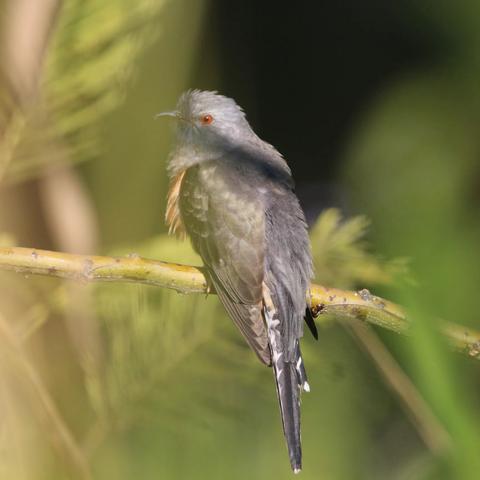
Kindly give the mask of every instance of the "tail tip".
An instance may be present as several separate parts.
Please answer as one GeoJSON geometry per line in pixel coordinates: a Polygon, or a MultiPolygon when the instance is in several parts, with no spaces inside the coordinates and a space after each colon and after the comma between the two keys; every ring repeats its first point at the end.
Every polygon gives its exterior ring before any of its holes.
{"type": "Polygon", "coordinates": [[[294,467],[293,469],[293,473],[296,474],[297,474],[301,472],[301,467],[294,467]]]}

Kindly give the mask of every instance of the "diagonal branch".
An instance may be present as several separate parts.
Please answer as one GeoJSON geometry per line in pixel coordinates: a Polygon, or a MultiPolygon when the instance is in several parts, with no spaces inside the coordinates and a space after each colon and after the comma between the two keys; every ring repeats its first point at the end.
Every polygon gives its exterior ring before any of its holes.
{"type": "Polygon", "coordinates": [[[20,344],[6,321],[0,316],[0,339],[3,352],[14,367],[19,378],[23,380],[32,392],[31,398],[36,398],[34,405],[38,412],[40,419],[48,426],[47,430],[49,434],[50,440],[56,450],[65,456],[73,470],[77,474],[79,478],[87,480],[91,478],[90,469],[87,460],[74,437],[59,412],[37,371],[32,364],[26,357],[22,349],[20,344]]]}
{"type": "Polygon", "coordinates": [[[354,338],[371,358],[376,368],[383,378],[386,384],[398,397],[404,409],[427,447],[435,454],[441,454],[447,451],[451,444],[451,439],[447,431],[434,414],[420,393],[382,341],[368,325],[353,320],[348,326],[354,338]]]}
{"type": "MultiPolygon", "coordinates": [[[[146,259],[134,254],[126,257],[116,257],[81,255],[17,247],[0,247],[0,270],[8,270],[23,274],[36,274],[70,279],[83,282],[101,281],[138,283],[172,289],[184,294],[195,293],[208,293],[207,280],[201,268],[146,259]]],[[[326,287],[312,284],[309,302],[313,312],[324,320],[331,316],[357,319],[399,333],[408,333],[409,321],[401,307],[389,301],[373,295],[366,289],[357,292],[326,287]]],[[[480,359],[480,333],[465,327],[451,323],[443,323],[441,329],[443,335],[452,347],[472,357],[480,359]]]]}

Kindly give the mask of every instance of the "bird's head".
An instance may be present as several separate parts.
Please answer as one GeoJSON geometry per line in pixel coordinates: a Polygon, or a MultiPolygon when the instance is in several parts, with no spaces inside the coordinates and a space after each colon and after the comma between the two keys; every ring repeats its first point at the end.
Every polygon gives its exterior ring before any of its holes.
{"type": "Polygon", "coordinates": [[[160,113],[156,116],[171,116],[177,120],[177,141],[182,144],[190,145],[198,149],[224,149],[237,144],[254,134],[247,121],[243,111],[234,100],[212,91],[189,90],[181,95],[174,111],[160,113]]]}

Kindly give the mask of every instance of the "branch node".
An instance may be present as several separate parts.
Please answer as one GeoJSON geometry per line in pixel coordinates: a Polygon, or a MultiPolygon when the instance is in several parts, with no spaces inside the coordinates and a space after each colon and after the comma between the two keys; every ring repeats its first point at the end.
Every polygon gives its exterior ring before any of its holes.
{"type": "Polygon", "coordinates": [[[360,297],[363,300],[367,302],[371,302],[373,300],[373,296],[368,289],[364,288],[365,289],[360,290],[357,292],[356,292],[360,297]]]}
{"type": "Polygon", "coordinates": [[[90,258],[86,258],[83,263],[83,275],[84,279],[88,280],[92,280],[94,278],[93,271],[93,267],[94,263],[93,262],[90,258]]]}

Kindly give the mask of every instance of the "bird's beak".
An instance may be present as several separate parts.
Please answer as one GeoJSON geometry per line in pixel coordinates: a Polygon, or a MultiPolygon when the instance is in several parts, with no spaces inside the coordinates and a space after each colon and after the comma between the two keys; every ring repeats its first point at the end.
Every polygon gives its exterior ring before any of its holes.
{"type": "Polygon", "coordinates": [[[179,119],[181,119],[180,112],[176,111],[169,111],[165,112],[162,112],[155,115],[155,119],[157,119],[159,117],[166,116],[170,116],[179,119]]]}
{"type": "Polygon", "coordinates": [[[181,115],[182,114],[178,111],[166,111],[168,112],[163,112],[156,114],[154,118],[156,119],[160,117],[163,117],[168,116],[187,123],[191,123],[188,119],[181,115]]]}
{"type": "Polygon", "coordinates": [[[160,117],[164,117],[166,116],[175,118],[177,120],[187,123],[192,124],[192,121],[191,121],[183,116],[182,115],[179,111],[168,111],[166,112],[161,112],[155,115],[153,119],[157,119],[160,117]]]}

